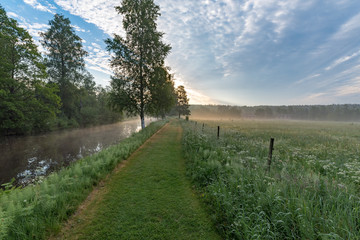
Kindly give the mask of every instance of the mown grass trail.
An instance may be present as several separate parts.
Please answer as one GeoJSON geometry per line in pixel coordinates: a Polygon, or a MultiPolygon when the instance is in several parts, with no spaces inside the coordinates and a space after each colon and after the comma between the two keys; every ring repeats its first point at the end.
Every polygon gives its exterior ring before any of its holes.
{"type": "Polygon", "coordinates": [[[163,128],[151,138],[136,152],[130,158],[122,169],[111,175],[102,188],[80,213],[76,215],[55,239],[220,239],[215,230],[210,220],[193,191],[189,182],[185,175],[185,165],[181,150],[181,141],[182,129],[176,122],[172,122],[163,128]]]}

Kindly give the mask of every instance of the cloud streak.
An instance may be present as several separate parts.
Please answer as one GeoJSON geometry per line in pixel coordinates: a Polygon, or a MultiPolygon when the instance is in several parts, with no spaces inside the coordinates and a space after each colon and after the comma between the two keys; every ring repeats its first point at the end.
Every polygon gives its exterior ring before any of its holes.
{"type": "Polygon", "coordinates": [[[360,50],[350,55],[344,56],[336,60],[329,66],[324,69],[328,71],[330,70],[341,64],[350,60],[360,55],[360,50]]]}
{"type": "Polygon", "coordinates": [[[57,8],[56,7],[50,4],[46,1],[44,1],[45,5],[41,4],[38,0],[24,0],[24,4],[25,3],[29,5],[38,10],[51,13],[54,14],[55,12],[53,11],[57,8]]]}
{"type": "Polygon", "coordinates": [[[357,94],[360,94],[360,77],[357,77],[353,79],[349,81],[350,82],[346,84],[335,89],[335,95],[338,96],[345,96],[357,94]]]}

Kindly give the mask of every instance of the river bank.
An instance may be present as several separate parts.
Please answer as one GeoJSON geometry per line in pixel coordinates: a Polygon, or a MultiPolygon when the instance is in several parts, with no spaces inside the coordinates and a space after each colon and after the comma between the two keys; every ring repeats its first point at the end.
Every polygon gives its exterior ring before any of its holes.
{"type": "MultiPolygon", "coordinates": [[[[8,182],[15,177],[15,184],[23,186],[35,182],[39,180],[50,173],[58,170],[81,158],[91,155],[123,140],[141,129],[140,122],[138,119],[129,119],[129,120],[111,124],[101,125],[86,128],[70,129],[29,136],[18,136],[2,137],[0,140],[0,167],[0,184],[8,182]]],[[[154,120],[149,118],[146,122],[148,124],[154,120]]]]}
{"type": "Polygon", "coordinates": [[[165,121],[159,121],[151,124],[146,128],[117,144],[91,156],[83,158],[70,166],[59,171],[51,174],[40,183],[34,185],[30,185],[22,189],[16,189],[9,192],[0,191],[0,239],[45,239],[50,233],[59,229],[61,223],[65,220],[77,209],[78,205],[82,202],[97,183],[113,170],[116,165],[128,157],[150,137],[164,125],[165,121]]]}

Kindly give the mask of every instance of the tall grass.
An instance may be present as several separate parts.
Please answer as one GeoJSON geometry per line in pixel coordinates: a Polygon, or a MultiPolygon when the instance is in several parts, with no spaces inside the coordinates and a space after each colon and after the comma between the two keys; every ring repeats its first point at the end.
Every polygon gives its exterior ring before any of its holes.
{"type": "Polygon", "coordinates": [[[144,129],[119,143],[91,156],[82,159],[70,166],[50,175],[40,183],[23,188],[9,191],[0,191],[0,239],[44,239],[52,232],[58,231],[62,222],[68,218],[77,208],[79,204],[83,201],[97,183],[113,170],[118,163],[127,158],[152,135],[166,123],[163,121],[159,121],[151,124],[144,129]]]}
{"type": "Polygon", "coordinates": [[[359,184],[357,180],[360,176],[358,156],[360,130],[359,125],[324,123],[253,121],[224,121],[220,122],[208,122],[208,126],[202,131],[201,124],[184,123],[185,132],[183,141],[184,149],[186,156],[188,173],[195,185],[202,193],[203,198],[211,207],[218,228],[225,239],[359,239],[360,233],[360,209],[359,184]],[[275,137],[275,148],[273,162],[270,173],[266,172],[266,164],[270,137],[275,137]],[[216,125],[221,125],[223,130],[219,140],[216,139],[216,125]]]}

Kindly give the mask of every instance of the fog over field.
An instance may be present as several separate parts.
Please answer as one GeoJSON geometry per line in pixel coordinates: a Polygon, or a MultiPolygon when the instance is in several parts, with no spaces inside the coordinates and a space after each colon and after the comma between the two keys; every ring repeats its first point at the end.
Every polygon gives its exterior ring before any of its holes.
{"type": "Polygon", "coordinates": [[[236,119],[241,118],[274,119],[283,119],[306,120],[315,120],[338,121],[351,121],[356,122],[360,121],[360,105],[356,104],[346,104],[342,105],[305,105],[283,106],[252,106],[254,107],[242,106],[216,105],[190,105],[191,114],[191,118],[198,119],[236,119]]]}

